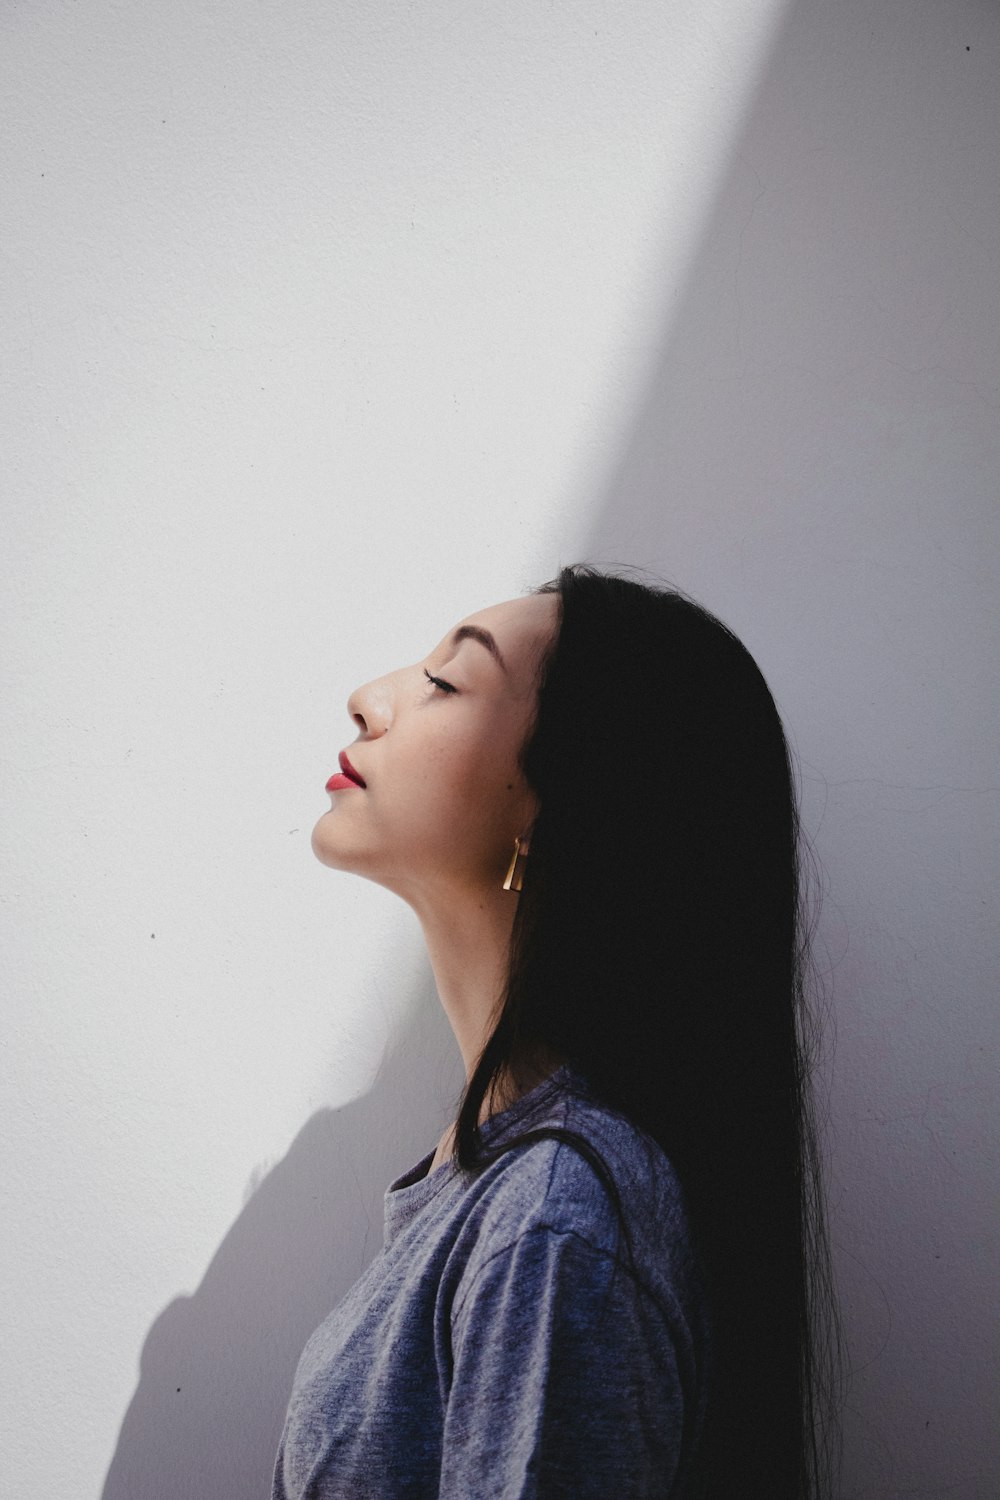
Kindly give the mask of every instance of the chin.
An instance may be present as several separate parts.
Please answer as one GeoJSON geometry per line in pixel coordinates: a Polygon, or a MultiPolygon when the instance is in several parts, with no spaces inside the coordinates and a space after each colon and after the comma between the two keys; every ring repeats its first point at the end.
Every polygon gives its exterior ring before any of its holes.
{"type": "Polygon", "coordinates": [[[367,872],[368,855],[364,846],[359,847],[356,841],[352,847],[349,841],[350,835],[344,833],[342,828],[338,829],[339,821],[330,812],[320,816],[313,828],[310,841],[313,854],[320,862],[330,868],[365,876],[367,872]]]}
{"type": "Polygon", "coordinates": [[[334,831],[330,826],[330,813],[321,816],[314,827],[311,836],[311,846],[314,856],[322,863],[333,868],[343,868],[337,853],[337,839],[334,831]]]}

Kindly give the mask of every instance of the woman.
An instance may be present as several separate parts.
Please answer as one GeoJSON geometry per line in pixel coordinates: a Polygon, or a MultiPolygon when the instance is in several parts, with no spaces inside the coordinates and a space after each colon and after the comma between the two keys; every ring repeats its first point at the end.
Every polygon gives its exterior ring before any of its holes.
{"type": "Polygon", "coordinates": [[[428,1154],[385,1192],[385,1248],[308,1343],[299,1364],[274,1473],[274,1500],[393,1497],[723,1500],[819,1496],[824,1482],[819,1414],[820,1314],[833,1311],[802,1026],[803,929],[797,856],[798,822],[785,738],[770,693],[750,654],[721,622],[682,594],[576,564],[534,592],[472,614],[425,658],[354,691],[347,708],[360,733],[329,784],[334,803],[312,833],[316,857],[392,888],[415,909],[468,1077],[451,1126],[428,1154]]]}

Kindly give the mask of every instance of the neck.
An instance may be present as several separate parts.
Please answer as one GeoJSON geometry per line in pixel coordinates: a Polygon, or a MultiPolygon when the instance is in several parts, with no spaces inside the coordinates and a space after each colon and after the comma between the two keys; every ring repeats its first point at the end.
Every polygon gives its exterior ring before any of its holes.
{"type": "MultiPolygon", "coordinates": [[[[496,1022],[507,972],[509,944],[518,895],[498,888],[495,894],[476,891],[467,900],[449,900],[445,907],[422,906],[417,909],[440,1001],[457,1040],[469,1081],[496,1022]]],[[[531,1060],[521,1059],[504,1071],[496,1094],[486,1093],[480,1113],[480,1124],[490,1115],[509,1106],[553,1071],[561,1059],[543,1048],[531,1060]]]]}
{"type": "Polygon", "coordinates": [[[439,998],[454,1033],[462,1057],[467,1079],[471,1076],[494,1026],[506,973],[509,941],[518,897],[500,889],[498,901],[478,891],[463,900],[449,900],[445,908],[421,907],[418,912],[439,998]]]}

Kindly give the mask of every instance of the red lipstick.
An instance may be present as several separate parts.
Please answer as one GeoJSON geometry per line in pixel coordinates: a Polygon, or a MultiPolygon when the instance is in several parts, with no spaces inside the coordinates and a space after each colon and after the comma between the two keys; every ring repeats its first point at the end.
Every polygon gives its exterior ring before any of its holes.
{"type": "Polygon", "coordinates": [[[352,765],[345,752],[341,751],[338,758],[341,769],[341,774],[334,773],[326,784],[326,789],[330,791],[355,787],[365,788],[364,780],[352,765]]]}

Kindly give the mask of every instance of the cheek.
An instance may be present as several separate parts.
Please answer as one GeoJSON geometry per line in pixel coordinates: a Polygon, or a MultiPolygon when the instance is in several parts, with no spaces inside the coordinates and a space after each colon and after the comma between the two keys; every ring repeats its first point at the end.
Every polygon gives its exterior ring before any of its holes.
{"type": "Polygon", "coordinates": [[[494,724],[491,731],[472,747],[456,778],[455,794],[478,819],[482,827],[491,829],[506,828],[510,821],[511,813],[523,791],[523,778],[517,766],[517,754],[520,742],[512,742],[509,721],[494,724]]]}
{"type": "Polygon", "coordinates": [[[425,732],[408,744],[397,741],[391,766],[379,791],[378,814],[394,838],[437,844],[454,836],[469,821],[482,799],[486,772],[481,742],[468,728],[463,733],[453,725],[432,737],[425,732]]]}
{"type": "Polygon", "coordinates": [[[506,814],[513,791],[507,791],[508,784],[516,785],[515,776],[508,766],[503,746],[487,733],[481,732],[450,741],[428,765],[422,792],[427,804],[425,812],[430,812],[451,830],[489,829],[506,814]]]}
{"type": "Polygon", "coordinates": [[[499,828],[505,835],[513,806],[523,782],[516,761],[520,746],[516,716],[508,703],[490,712],[471,711],[472,705],[454,705],[456,712],[441,716],[441,725],[431,735],[425,722],[418,737],[402,748],[392,770],[391,823],[401,836],[405,827],[437,844],[457,836],[468,842],[475,829],[491,841],[499,828]]]}

